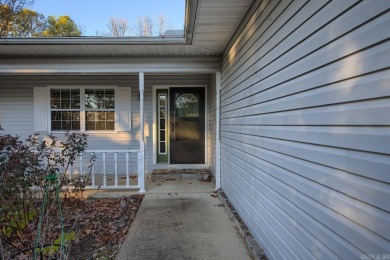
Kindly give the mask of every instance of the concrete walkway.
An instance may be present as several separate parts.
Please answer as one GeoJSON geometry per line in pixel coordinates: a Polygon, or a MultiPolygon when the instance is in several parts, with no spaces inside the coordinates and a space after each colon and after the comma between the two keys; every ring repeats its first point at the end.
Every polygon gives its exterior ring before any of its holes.
{"type": "Polygon", "coordinates": [[[170,259],[252,259],[243,241],[225,211],[219,199],[211,196],[213,189],[211,183],[200,182],[196,180],[183,179],[172,181],[163,180],[154,182],[147,181],[147,193],[126,238],[116,258],[120,260],[127,259],[157,260],[170,259]]]}

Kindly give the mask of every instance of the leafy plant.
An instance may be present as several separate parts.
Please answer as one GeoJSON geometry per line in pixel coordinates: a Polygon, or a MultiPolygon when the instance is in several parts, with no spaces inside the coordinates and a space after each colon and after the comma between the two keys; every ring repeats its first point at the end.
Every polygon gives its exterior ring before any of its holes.
{"type": "Polygon", "coordinates": [[[36,216],[36,211],[32,206],[30,211],[25,208],[22,208],[17,205],[12,205],[10,206],[4,206],[1,210],[7,213],[1,215],[0,220],[4,224],[2,231],[5,236],[10,237],[12,233],[14,233],[21,238],[23,234],[23,230],[24,230],[32,223],[36,216]]]}
{"type": "MultiPolygon", "coordinates": [[[[66,173],[79,155],[84,152],[87,146],[87,135],[78,133],[66,133],[63,141],[52,135],[42,138],[37,134],[30,135],[24,143],[18,136],[13,136],[8,134],[0,135],[0,238],[3,243],[15,250],[16,254],[35,249],[34,240],[39,233],[38,241],[39,247],[42,253],[50,255],[58,250],[58,240],[53,238],[53,234],[57,234],[61,216],[61,203],[58,201],[59,197],[67,198],[72,197],[82,198],[90,174],[86,176],[80,176],[69,179],[66,173]],[[42,199],[46,196],[47,209],[41,213],[42,199]],[[41,215],[42,228],[41,232],[37,232],[39,217],[41,215]],[[63,193],[60,197],[55,191],[59,190],[63,193]]],[[[69,229],[64,235],[62,243],[67,243],[74,238],[75,233],[69,229]]],[[[91,158],[92,165],[95,158],[91,158]]]]}
{"type": "Polygon", "coordinates": [[[66,247],[69,245],[70,241],[74,240],[76,236],[76,234],[74,231],[70,231],[72,232],[65,233],[64,238],[61,242],[61,237],[57,238],[52,244],[47,246],[43,246],[42,248],[37,248],[34,250],[38,253],[41,253],[41,251],[44,256],[52,256],[56,253],[58,253],[61,245],[66,247]]]}

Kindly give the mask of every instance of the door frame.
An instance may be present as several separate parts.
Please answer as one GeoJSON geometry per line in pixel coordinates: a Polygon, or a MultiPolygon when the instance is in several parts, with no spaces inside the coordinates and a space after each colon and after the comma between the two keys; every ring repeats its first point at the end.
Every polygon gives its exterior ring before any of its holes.
{"type": "MultiPolygon", "coordinates": [[[[183,85],[181,84],[177,85],[173,84],[171,85],[152,85],[152,93],[153,121],[152,125],[153,131],[153,141],[152,139],[153,147],[153,165],[168,165],[172,168],[204,168],[205,166],[209,166],[208,145],[209,141],[208,114],[208,104],[207,85],[183,85]],[[205,164],[170,164],[170,151],[168,151],[168,163],[157,163],[157,144],[158,140],[157,131],[157,119],[156,94],[158,89],[163,89],[168,90],[168,94],[170,88],[204,88],[205,100],[205,134],[204,138],[205,144],[205,149],[204,153],[205,157],[205,164]]],[[[171,129],[170,117],[168,117],[167,128],[167,132],[170,133],[171,129]]],[[[170,99],[170,95],[168,95],[168,111],[169,109],[170,99]]],[[[168,136],[166,140],[169,140],[168,136]]]]}

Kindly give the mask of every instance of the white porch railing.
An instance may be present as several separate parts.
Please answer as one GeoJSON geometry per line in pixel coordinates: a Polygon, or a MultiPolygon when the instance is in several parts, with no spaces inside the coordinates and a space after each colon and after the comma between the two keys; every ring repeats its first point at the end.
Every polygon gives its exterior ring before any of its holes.
{"type": "Polygon", "coordinates": [[[76,174],[80,176],[91,173],[91,184],[87,186],[87,189],[137,189],[141,192],[145,192],[144,181],[144,166],[140,150],[87,150],[79,156],[78,165],[69,167],[67,173],[70,179],[71,177],[76,174]],[[95,157],[95,159],[90,169],[86,170],[86,167],[90,167],[88,154],[95,157]],[[111,183],[112,179],[107,177],[113,175],[114,183],[111,183]],[[136,154],[137,154],[136,159],[130,156],[136,154]],[[136,180],[136,184],[131,183],[132,180],[136,180]],[[125,179],[125,183],[121,183],[123,179],[125,179]],[[138,175],[135,178],[134,175],[138,175]],[[97,179],[99,179],[99,184],[97,180],[97,179]]]}

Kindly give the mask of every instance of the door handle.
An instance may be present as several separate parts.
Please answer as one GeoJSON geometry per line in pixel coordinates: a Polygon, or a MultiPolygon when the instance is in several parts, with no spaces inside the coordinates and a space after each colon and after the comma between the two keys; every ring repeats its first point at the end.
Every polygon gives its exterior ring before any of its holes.
{"type": "Polygon", "coordinates": [[[175,126],[172,122],[171,127],[173,133],[175,129],[175,126]]]}

